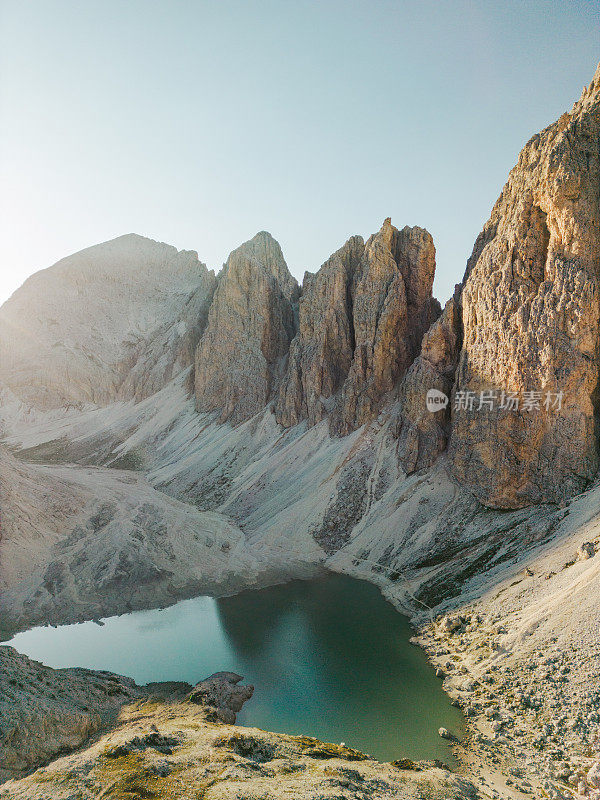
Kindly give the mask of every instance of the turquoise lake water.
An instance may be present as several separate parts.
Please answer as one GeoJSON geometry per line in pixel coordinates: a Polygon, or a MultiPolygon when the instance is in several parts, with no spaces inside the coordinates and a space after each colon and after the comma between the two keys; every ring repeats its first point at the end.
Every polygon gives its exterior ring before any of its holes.
{"type": "Polygon", "coordinates": [[[400,758],[452,760],[450,749],[437,733],[440,725],[459,733],[462,725],[461,713],[451,705],[422,650],[408,643],[413,632],[406,618],[396,612],[373,585],[338,574],[308,581],[298,581],[225,598],[197,597],[166,609],[137,612],[104,620],[104,626],[89,622],[55,628],[42,627],[19,633],[10,642],[17,650],[52,667],[78,666],[108,670],[132,677],[139,683],[165,680],[183,680],[193,684],[216,671],[231,670],[244,676],[245,681],[255,685],[255,694],[238,716],[238,723],[286,733],[311,735],[330,742],[343,742],[385,761],[400,758]]]}

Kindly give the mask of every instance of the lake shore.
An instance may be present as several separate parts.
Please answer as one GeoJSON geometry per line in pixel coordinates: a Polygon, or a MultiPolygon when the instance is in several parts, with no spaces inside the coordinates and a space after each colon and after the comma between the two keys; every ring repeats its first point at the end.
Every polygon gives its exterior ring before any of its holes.
{"type": "Polygon", "coordinates": [[[444,681],[444,689],[466,714],[468,734],[456,751],[464,773],[477,781],[483,797],[519,799],[544,797],[569,800],[597,788],[593,774],[590,783],[585,778],[597,762],[600,727],[600,694],[597,683],[600,666],[598,575],[600,571],[600,528],[594,520],[582,523],[582,516],[594,507],[598,493],[598,486],[570,504],[563,532],[534,552],[526,553],[513,567],[508,567],[474,600],[468,596],[454,600],[451,611],[420,627],[415,641],[423,647],[444,681]]]}
{"type": "MultiPolygon", "coordinates": [[[[597,597],[587,593],[600,566],[585,544],[598,539],[595,523],[581,524],[580,511],[595,498],[586,497],[574,502],[566,530],[517,564],[505,565],[488,588],[480,586],[478,599],[461,602],[462,596],[455,598],[433,622],[418,621],[414,643],[422,647],[443,680],[443,688],[466,715],[467,733],[454,748],[459,774],[475,782],[482,798],[575,798],[578,785],[596,762],[591,748],[598,731],[598,696],[594,686],[599,654],[594,641],[594,624],[589,624],[597,597]],[[591,612],[587,617],[580,607],[584,598],[591,612]]],[[[383,582],[379,574],[376,583],[392,601],[393,584],[383,582]]]]}
{"type": "MultiPolygon", "coordinates": [[[[600,530],[595,509],[600,505],[600,488],[597,484],[562,508],[548,507],[503,513],[477,509],[453,488],[441,468],[434,473],[399,483],[398,492],[387,492],[343,548],[326,560],[314,560],[304,528],[290,541],[278,527],[276,535],[246,538],[215,514],[214,522],[230,541],[239,541],[241,546],[217,552],[219,568],[229,581],[234,563],[241,565],[249,583],[257,574],[274,576],[298,569],[309,575],[324,568],[372,581],[401,612],[412,614],[415,626],[423,633],[433,619],[458,615],[481,615],[482,623],[461,623],[455,631],[429,632],[422,641],[437,669],[455,657],[465,671],[459,678],[446,678],[444,688],[466,708],[471,735],[457,754],[464,762],[465,775],[481,772],[483,797],[519,798],[545,792],[572,798],[577,788],[568,782],[585,774],[594,763],[592,748],[596,735],[594,681],[600,669],[598,660],[599,600],[597,587],[600,562],[596,553],[600,530]],[[429,516],[435,503],[438,547],[448,549],[458,535],[461,547],[428,564],[423,558],[429,557],[415,546],[414,527],[426,502],[429,516]],[[504,677],[496,684],[483,682],[484,667],[507,667],[521,680],[523,696],[534,695],[536,707],[511,709],[511,689],[504,677]],[[516,745],[510,724],[485,716],[485,701],[514,714],[519,732],[516,745]],[[472,703],[459,686],[469,678],[482,684],[474,687],[483,700],[472,703]],[[412,515],[396,514],[398,495],[413,509],[412,515]],[[543,663],[549,649],[557,655],[556,669],[543,663]],[[564,668],[570,671],[551,682],[545,678],[564,668]],[[528,780],[535,794],[518,793],[528,780]],[[587,543],[592,545],[580,559],[579,549],[587,543]],[[585,648],[585,660],[572,648],[585,648]],[[501,723],[500,731],[491,731],[491,723],[501,723]],[[369,551],[369,560],[359,558],[364,549],[369,551]],[[523,776],[510,774],[511,769],[523,770],[523,776]],[[496,632],[499,626],[506,626],[506,634],[496,632]],[[386,556],[394,542],[393,558],[386,556]],[[551,687],[560,687],[560,696],[551,687]]],[[[72,580],[55,598],[60,621],[78,619],[88,607],[72,580]]],[[[25,607],[42,616],[50,606],[38,602],[30,590],[14,602],[35,600],[25,607]]],[[[386,443],[384,431],[361,435],[360,446],[386,443]]],[[[152,604],[149,589],[135,600],[147,607],[152,604]]],[[[142,478],[127,475],[129,491],[142,478]]],[[[110,603],[123,603],[123,594],[114,592],[110,603]]],[[[70,467],[53,467],[51,471],[72,472],[70,467]]],[[[125,477],[115,470],[115,480],[125,477]]],[[[180,598],[168,594],[170,603],[180,598]]]]}
{"type": "Polygon", "coordinates": [[[324,741],[344,742],[382,761],[432,759],[454,765],[449,742],[437,736],[440,726],[462,733],[465,724],[460,711],[452,707],[424,653],[409,642],[413,632],[407,617],[398,613],[373,584],[330,572],[325,578],[290,582],[222,598],[198,597],[164,609],[156,609],[74,625],[36,628],[16,635],[7,643],[23,654],[55,669],[79,667],[125,675],[140,686],[163,681],[185,681],[191,686],[215,672],[226,670],[240,674],[256,688],[253,698],[241,712],[238,723],[287,734],[314,736],[324,741]]]}
{"type": "Polygon", "coordinates": [[[34,757],[36,744],[44,748],[53,742],[71,753],[54,759],[26,776],[0,784],[0,798],[8,800],[65,800],[75,797],[85,800],[107,797],[123,800],[132,796],[188,799],[193,795],[212,800],[230,800],[295,797],[304,800],[344,796],[359,797],[374,794],[383,800],[476,800],[475,788],[468,780],[436,764],[410,762],[383,763],[342,744],[328,744],[307,736],[290,736],[222,723],[208,704],[187,701],[191,687],[156,685],[144,689],[106,673],[49,670],[4,647],[0,647],[0,661],[11,660],[11,673],[20,679],[21,705],[26,698],[32,734],[29,755],[34,757]],[[96,707],[104,706],[108,716],[102,725],[86,705],[92,698],[105,697],[96,707]],[[48,679],[61,686],[60,699],[49,695],[48,679]],[[36,708],[44,713],[44,730],[34,724],[36,708]]]}

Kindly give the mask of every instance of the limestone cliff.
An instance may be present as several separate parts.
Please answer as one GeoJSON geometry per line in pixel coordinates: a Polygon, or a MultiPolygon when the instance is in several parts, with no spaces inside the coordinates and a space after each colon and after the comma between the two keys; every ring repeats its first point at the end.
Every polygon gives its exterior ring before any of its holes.
{"type": "Polygon", "coordinates": [[[446,449],[450,428],[450,406],[433,413],[427,409],[425,400],[429,390],[434,389],[448,396],[451,392],[461,344],[460,287],[456,287],[454,296],[449,300],[441,316],[423,337],[420,354],[412,364],[401,387],[399,412],[396,417],[395,434],[398,439],[398,454],[400,463],[407,474],[433,466],[437,457],[446,449]]]}
{"type": "Polygon", "coordinates": [[[220,410],[220,421],[237,424],[262,410],[270,398],[294,333],[294,305],[298,295],[298,286],[288,270],[278,243],[267,232],[262,232],[231,253],[219,278],[219,282],[209,314],[208,323],[197,349],[195,361],[195,386],[196,408],[201,411],[220,410]]]}
{"type": "Polygon", "coordinates": [[[464,281],[460,302],[463,339],[454,388],[454,405],[449,452],[455,477],[488,505],[506,508],[546,501],[560,501],[582,489],[596,473],[598,465],[595,416],[599,361],[600,177],[599,154],[600,117],[600,69],[571,111],[527,142],[477,242],[464,281]],[[481,391],[496,391],[498,398],[493,409],[486,403],[479,409],[481,391]],[[509,392],[519,397],[520,408],[510,408],[509,392]]]}
{"type": "Polygon", "coordinates": [[[329,258],[316,274],[305,273],[299,307],[299,331],[290,346],[289,361],[277,402],[277,419],[285,427],[291,427],[307,417],[311,425],[318,423],[328,414],[349,372],[354,352],[354,331],[352,309],[352,286],[364,255],[363,237],[355,236],[329,258]]]}
{"type": "Polygon", "coordinates": [[[387,394],[393,390],[419,352],[422,336],[439,313],[439,304],[431,297],[435,266],[435,250],[431,235],[423,229],[406,227],[400,231],[387,219],[381,229],[364,244],[361,237],[353,237],[322,266],[318,273],[305,277],[299,312],[299,332],[291,345],[288,367],[276,408],[278,421],[285,426],[293,425],[305,418],[313,425],[329,414],[332,432],[344,434],[372,419],[380,408],[387,394]]]}
{"type": "Polygon", "coordinates": [[[368,239],[353,293],[353,320],[355,344],[352,364],[342,390],[338,414],[333,421],[334,428],[343,434],[369,420],[380,409],[382,400],[395,386],[397,382],[405,373],[419,352],[423,335],[440,313],[439,303],[431,297],[435,268],[435,250],[431,236],[425,229],[406,227],[400,231],[387,219],[379,232],[368,239]]]}
{"type": "Polygon", "coordinates": [[[453,474],[461,486],[468,487],[486,506],[516,508],[533,503],[560,502],[581,490],[599,469],[596,432],[599,356],[600,182],[599,152],[600,120],[600,69],[572,110],[527,143],[473,249],[463,280],[441,316],[424,338],[421,352],[404,380],[396,426],[400,462],[407,473],[430,466],[447,446],[453,474]],[[434,388],[452,397],[446,410],[430,413],[425,406],[426,392],[434,388]]]}

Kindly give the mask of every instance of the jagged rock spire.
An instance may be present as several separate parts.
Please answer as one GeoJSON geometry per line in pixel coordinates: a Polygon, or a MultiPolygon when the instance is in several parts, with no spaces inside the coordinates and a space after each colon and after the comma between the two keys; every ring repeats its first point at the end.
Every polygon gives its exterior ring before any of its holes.
{"type": "Polygon", "coordinates": [[[196,406],[199,411],[220,410],[220,422],[241,423],[263,409],[271,397],[282,359],[287,353],[294,331],[293,303],[297,300],[298,289],[296,281],[289,272],[279,245],[267,232],[261,232],[231,253],[221,274],[210,310],[206,328],[197,348],[195,364],[195,388],[196,406]]]}
{"type": "Polygon", "coordinates": [[[344,434],[367,421],[377,412],[385,395],[391,391],[417,355],[423,334],[439,313],[439,305],[431,296],[435,265],[435,250],[431,235],[421,227],[396,229],[388,217],[378,233],[371,236],[366,245],[360,237],[353,237],[324,264],[316,275],[306,275],[300,305],[300,329],[291,346],[288,369],[280,391],[277,407],[278,420],[285,426],[293,425],[306,417],[312,425],[330,414],[332,431],[344,434]]]}

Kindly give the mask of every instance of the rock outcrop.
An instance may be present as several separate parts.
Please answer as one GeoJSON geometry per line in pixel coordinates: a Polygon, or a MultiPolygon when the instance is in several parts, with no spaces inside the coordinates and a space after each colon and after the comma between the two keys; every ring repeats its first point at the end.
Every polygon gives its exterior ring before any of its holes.
{"type": "Polygon", "coordinates": [[[262,411],[274,392],[291,341],[295,333],[294,308],[299,292],[296,281],[289,272],[278,243],[267,232],[262,232],[231,253],[219,278],[219,282],[209,314],[208,323],[197,349],[195,361],[195,388],[196,406],[199,411],[220,411],[220,421],[235,425],[262,411]]]}
{"type": "Polygon", "coordinates": [[[133,680],[105,672],[94,672],[78,668],[54,670],[30,659],[10,647],[0,645],[0,780],[22,775],[45,762],[79,746],[116,716],[122,705],[141,696],[141,692],[133,680]]]}
{"type": "Polygon", "coordinates": [[[292,427],[307,418],[311,426],[325,418],[332,409],[352,364],[355,342],[354,336],[352,288],[359,270],[364,253],[364,242],[361,236],[354,236],[325,262],[316,274],[305,273],[299,307],[299,331],[290,346],[288,367],[280,391],[276,409],[278,421],[285,427],[292,427]]]}
{"type": "Polygon", "coordinates": [[[463,342],[456,375],[449,452],[455,477],[487,505],[508,508],[546,501],[559,502],[581,490],[598,470],[596,422],[599,360],[600,187],[599,143],[600,129],[600,69],[573,109],[526,144],[477,242],[463,284],[461,299],[463,342]],[[519,399],[519,409],[513,407],[512,396],[519,399]],[[491,392],[497,393],[493,409],[491,403],[491,392]]]}
{"type": "Polygon", "coordinates": [[[404,375],[419,352],[423,335],[440,313],[439,303],[431,297],[435,268],[435,250],[431,236],[425,229],[404,227],[400,232],[387,219],[379,232],[368,239],[353,293],[353,321],[355,345],[352,364],[342,390],[338,414],[333,421],[334,428],[344,434],[372,418],[381,407],[382,400],[396,385],[399,379],[404,375]]]}
{"type": "Polygon", "coordinates": [[[203,705],[206,709],[208,718],[231,724],[236,723],[236,715],[253,695],[254,687],[250,685],[241,685],[243,677],[235,673],[226,671],[215,673],[197,684],[189,696],[190,702],[203,705]]]}
{"type": "Polygon", "coordinates": [[[153,684],[140,688],[127,679],[109,673],[78,669],[52,670],[17,654],[12,648],[0,647],[0,708],[2,719],[0,765],[8,764],[0,790],[1,800],[60,800],[139,797],[185,800],[195,796],[212,800],[256,800],[260,798],[314,800],[325,798],[377,798],[381,800],[418,800],[424,797],[451,800],[475,800],[478,794],[472,782],[433,762],[413,762],[406,759],[392,764],[377,762],[366,754],[341,744],[325,743],[310,737],[271,733],[253,728],[236,727],[215,720],[210,707],[185,700],[186,684],[153,684]],[[20,776],[59,754],[63,756],[27,775],[20,776]]]}
{"type": "MultiPolygon", "coordinates": [[[[216,673],[192,687],[185,682],[157,683],[139,686],[131,679],[105,671],[97,671],[81,668],[53,669],[23,655],[10,646],[0,645],[0,783],[9,778],[18,778],[56,757],[81,746],[94,734],[115,724],[119,713],[124,705],[151,698],[154,702],[167,699],[174,701],[188,698],[191,703],[201,707],[201,717],[209,721],[235,724],[236,714],[253,694],[253,687],[240,685],[241,677],[233,673],[216,673]]],[[[110,750],[112,758],[143,750],[147,744],[163,752],[173,744],[150,731],[145,737],[136,737],[110,750]]]]}
{"type": "Polygon", "coordinates": [[[204,325],[216,283],[215,277],[198,259],[197,254],[132,234],[83,250],[30,277],[0,309],[0,385],[7,387],[28,406],[45,409],[87,404],[104,405],[117,399],[142,399],[161,389],[170,379],[192,364],[195,347],[204,325]]]}
{"type": "Polygon", "coordinates": [[[291,345],[288,367],[276,408],[278,421],[285,426],[291,426],[306,418],[312,425],[330,414],[331,430],[336,433],[345,434],[373,418],[381,407],[383,400],[396,386],[419,352],[422,336],[439,314],[439,304],[431,297],[435,267],[435,250],[431,234],[419,227],[397,230],[388,218],[378,233],[370,237],[365,245],[360,237],[353,237],[322,266],[318,273],[305,277],[299,312],[299,332],[291,345]]]}

